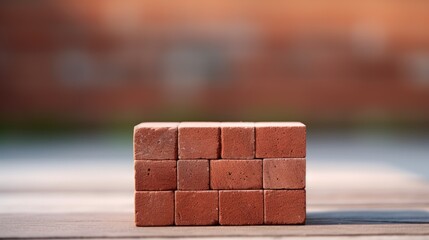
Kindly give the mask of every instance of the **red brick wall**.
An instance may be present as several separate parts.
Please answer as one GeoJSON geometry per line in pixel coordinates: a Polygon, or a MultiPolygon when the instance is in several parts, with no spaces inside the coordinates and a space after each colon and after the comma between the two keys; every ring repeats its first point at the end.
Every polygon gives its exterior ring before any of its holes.
{"type": "Polygon", "coordinates": [[[5,1],[0,4],[0,107],[6,119],[49,117],[74,121],[99,121],[118,118],[130,119],[159,114],[160,109],[177,109],[216,113],[234,117],[257,114],[258,110],[300,115],[310,119],[321,119],[333,117],[348,119],[370,115],[398,118],[429,119],[429,66],[429,32],[424,30],[429,20],[429,3],[422,1],[357,1],[345,3],[341,1],[314,3],[305,2],[209,1],[204,4],[197,4],[193,1],[90,1],[5,1]]]}

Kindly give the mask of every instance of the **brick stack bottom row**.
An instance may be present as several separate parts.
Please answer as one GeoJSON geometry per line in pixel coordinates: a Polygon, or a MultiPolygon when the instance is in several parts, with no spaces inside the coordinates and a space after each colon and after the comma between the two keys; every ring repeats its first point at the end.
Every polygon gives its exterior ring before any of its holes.
{"type": "Polygon", "coordinates": [[[306,164],[305,154],[306,150],[306,128],[302,123],[290,122],[265,122],[257,123],[241,122],[227,123],[205,122],[185,122],[181,123],[141,123],[134,128],[135,199],[135,221],[137,226],[200,225],[251,225],[274,224],[304,224],[306,219],[306,197],[305,186],[306,164]]]}

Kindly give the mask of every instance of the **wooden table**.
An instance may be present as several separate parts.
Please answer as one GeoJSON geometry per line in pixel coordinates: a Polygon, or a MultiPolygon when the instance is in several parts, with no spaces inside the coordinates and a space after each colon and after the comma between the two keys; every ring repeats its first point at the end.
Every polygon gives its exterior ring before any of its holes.
{"type": "MultiPolygon", "coordinates": [[[[394,161],[371,161],[368,157],[364,160],[343,160],[339,157],[328,161],[329,154],[322,154],[328,146],[314,144],[315,153],[308,157],[307,190],[308,213],[306,226],[254,226],[232,227],[221,226],[203,227],[156,227],[136,228],[133,222],[133,170],[129,144],[117,149],[109,144],[100,145],[98,150],[108,152],[97,156],[85,152],[86,147],[78,147],[83,156],[75,155],[76,147],[48,154],[44,151],[34,153],[33,149],[26,149],[34,154],[22,155],[8,152],[12,145],[0,147],[10,161],[0,161],[0,238],[33,239],[59,238],[64,239],[89,238],[93,239],[166,238],[236,238],[240,239],[255,238],[278,239],[288,237],[312,239],[358,239],[362,238],[381,239],[429,239],[429,184],[425,175],[406,170],[394,161]]],[[[423,154],[419,161],[403,160],[413,164],[423,167],[428,166],[429,158],[425,160],[426,154],[422,145],[423,154]]]]}

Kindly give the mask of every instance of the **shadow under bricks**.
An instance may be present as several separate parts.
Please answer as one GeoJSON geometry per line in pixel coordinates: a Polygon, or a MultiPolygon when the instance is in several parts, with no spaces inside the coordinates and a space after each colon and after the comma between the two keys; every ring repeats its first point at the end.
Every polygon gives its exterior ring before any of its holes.
{"type": "Polygon", "coordinates": [[[307,213],[307,218],[306,225],[342,225],[365,224],[425,224],[429,223],[429,212],[424,211],[408,210],[399,210],[395,211],[391,210],[383,211],[378,210],[376,211],[364,211],[337,211],[315,212],[311,212],[307,213]]]}

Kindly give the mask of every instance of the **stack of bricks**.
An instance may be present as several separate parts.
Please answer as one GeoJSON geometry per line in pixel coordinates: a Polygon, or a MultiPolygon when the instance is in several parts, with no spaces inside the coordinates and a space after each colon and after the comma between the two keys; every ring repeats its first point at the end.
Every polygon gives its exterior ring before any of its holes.
{"type": "Polygon", "coordinates": [[[306,128],[304,124],[293,122],[226,123],[208,122],[183,122],[181,123],[141,123],[134,128],[135,197],[135,222],[137,226],[200,225],[251,225],[274,224],[304,224],[306,217],[306,198],[305,185],[306,163],[306,128]]]}

